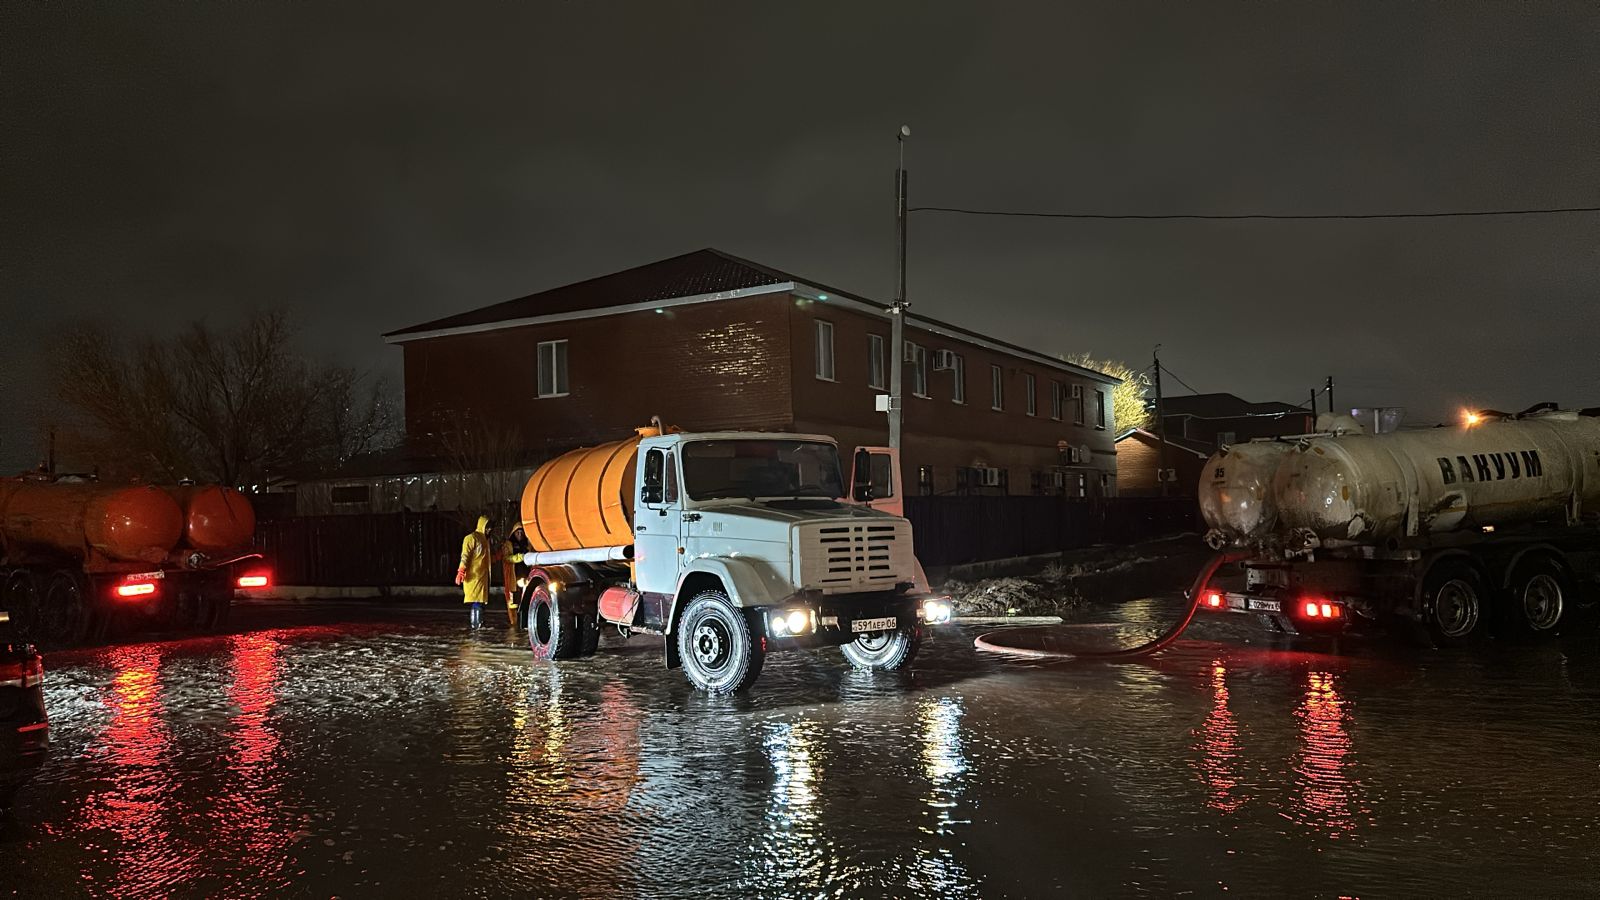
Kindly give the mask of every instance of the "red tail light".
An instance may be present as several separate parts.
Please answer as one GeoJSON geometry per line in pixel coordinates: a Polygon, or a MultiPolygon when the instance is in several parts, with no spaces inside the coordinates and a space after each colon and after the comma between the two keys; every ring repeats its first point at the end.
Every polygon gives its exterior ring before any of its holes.
{"type": "Polygon", "coordinates": [[[1208,592],[1204,597],[1205,604],[1211,608],[1221,608],[1224,603],[1224,598],[1220,592],[1208,592]]]}
{"type": "Polygon", "coordinates": [[[1320,608],[1318,603],[1314,602],[1306,602],[1304,606],[1305,615],[1310,618],[1317,618],[1320,614],[1320,608]]]}
{"type": "Polygon", "coordinates": [[[15,687],[28,688],[41,684],[43,679],[42,659],[36,655],[26,660],[14,662],[0,662],[0,687],[15,687]]]}
{"type": "Polygon", "coordinates": [[[247,573],[236,578],[236,586],[241,589],[251,589],[269,587],[271,582],[270,574],[264,571],[247,573]]]}
{"type": "Polygon", "coordinates": [[[116,586],[115,593],[118,597],[128,599],[153,595],[156,591],[156,584],[152,581],[127,581],[116,586]]]}
{"type": "Polygon", "coordinates": [[[1336,619],[1342,617],[1343,611],[1340,605],[1316,598],[1309,598],[1304,601],[1303,608],[1304,617],[1309,618],[1336,619]]]}

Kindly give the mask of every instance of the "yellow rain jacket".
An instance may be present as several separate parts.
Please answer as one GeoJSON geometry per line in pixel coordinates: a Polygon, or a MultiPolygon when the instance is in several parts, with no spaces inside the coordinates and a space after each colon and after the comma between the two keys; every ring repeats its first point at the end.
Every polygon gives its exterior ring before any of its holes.
{"type": "Polygon", "coordinates": [[[489,596],[492,549],[487,532],[488,516],[479,516],[476,530],[463,538],[461,555],[456,580],[464,588],[464,603],[486,603],[489,596]]]}

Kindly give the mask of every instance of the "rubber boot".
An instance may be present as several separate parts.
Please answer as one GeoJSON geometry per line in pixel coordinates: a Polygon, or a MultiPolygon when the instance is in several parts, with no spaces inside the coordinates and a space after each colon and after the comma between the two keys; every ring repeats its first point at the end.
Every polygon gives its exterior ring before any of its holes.
{"type": "Polygon", "coordinates": [[[483,604],[479,603],[470,603],[470,627],[475,630],[481,628],[481,616],[483,604]]]}

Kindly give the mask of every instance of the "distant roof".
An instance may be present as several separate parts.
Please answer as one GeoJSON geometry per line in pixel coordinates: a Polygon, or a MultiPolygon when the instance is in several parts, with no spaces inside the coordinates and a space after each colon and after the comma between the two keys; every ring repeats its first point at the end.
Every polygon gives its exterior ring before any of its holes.
{"type": "MultiPolygon", "coordinates": [[[[1203,459],[1209,458],[1218,449],[1213,445],[1206,442],[1174,435],[1166,437],[1166,442],[1172,446],[1191,453],[1203,459]]],[[[1160,443],[1161,437],[1145,429],[1139,428],[1132,428],[1120,433],[1115,439],[1116,443],[1137,435],[1151,442],[1160,443]]]]}
{"type": "Polygon", "coordinates": [[[1162,401],[1164,416],[1186,415],[1201,418],[1214,419],[1287,414],[1306,414],[1305,408],[1278,402],[1252,403],[1230,393],[1208,393],[1164,397],[1162,401]]]}
{"type": "MultiPolygon", "coordinates": [[[[392,343],[443,335],[439,332],[487,330],[514,325],[528,319],[686,298],[716,299],[716,295],[758,291],[764,287],[780,291],[800,284],[886,312],[890,307],[868,298],[709,248],[689,253],[388,332],[382,336],[392,343]]],[[[995,345],[1012,352],[1046,361],[1060,368],[1076,371],[1108,384],[1121,383],[1116,377],[948,323],[913,313],[907,320],[921,326],[942,330],[995,345]]]]}

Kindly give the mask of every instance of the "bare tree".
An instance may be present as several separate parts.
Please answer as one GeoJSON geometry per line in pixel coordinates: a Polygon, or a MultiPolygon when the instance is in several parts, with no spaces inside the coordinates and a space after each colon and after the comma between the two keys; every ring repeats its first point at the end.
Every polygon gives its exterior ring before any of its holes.
{"type": "Polygon", "coordinates": [[[451,473],[461,480],[464,500],[468,495],[467,484],[474,481],[484,494],[480,499],[484,511],[489,511],[489,507],[513,503],[524,485],[511,472],[529,462],[527,446],[518,429],[464,417],[454,421],[436,436],[451,473]]]}
{"type": "Polygon", "coordinates": [[[90,323],[69,330],[57,356],[56,395],[76,416],[100,457],[116,452],[124,463],[154,476],[243,484],[272,480],[290,470],[335,464],[383,444],[394,433],[394,419],[385,381],[366,377],[349,367],[311,361],[295,350],[295,333],[286,312],[260,312],[233,330],[217,330],[198,320],[173,337],[129,340],[90,323]]]}

